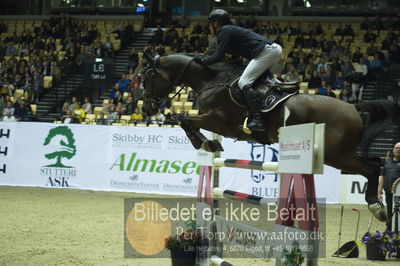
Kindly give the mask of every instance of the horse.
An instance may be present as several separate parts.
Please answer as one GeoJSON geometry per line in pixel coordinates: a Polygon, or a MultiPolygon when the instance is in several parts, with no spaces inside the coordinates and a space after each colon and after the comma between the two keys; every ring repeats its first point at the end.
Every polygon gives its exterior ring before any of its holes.
{"type": "MultiPolygon", "coordinates": [[[[289,109],[290,115],[286,121],[286,125],[291,125],[309,123],[326,123],[325,140],[325,164],[347,172],[362,175],[368,179],[368,183],[365,198],[369,209],[378,220],[387,221],[384,205],[377,199],[377,193],[381,162],[380,158],[357,154],[357,145],[362,144],[366,145],[384,129],[387,124],[393,122],[400,113],[400,109],[397,104],[388,100],[379,100],[355,105],[327,96],[303,94],[299,93],[294,95],[267,113],[263,113],[263,118],[268,128],[266,132],[258,132],[254,134],[246,134],[241,129],[247,114],[247,109],[237,104],[231,99],[228,85],[234,76],[240,76],[243,67],[232,64],[222,64],[207,67],[195,62],[191,56],[180,54],[173,54],[150,59],[144,74],[144,89],[143,110],[147,116],[154,116],[164,105],[166,101],[170,100],[169,95],[177,85],[184,84],[191,87],[197,94],[197,98],[199,109],[199,115],[186,117],[181,122],[181,126],[190,140],[194,148],[213,152],[224,149],[217,140],[208,140],[199,130],[204,129],[221,135],[239,140],[265,144],[278,142],[278,129],[283,126],[285,108],[289,109]],[[370,114],[369,124],[363,121],[360,113],[367,110],[370,114]]],[[[259,88],[260,92],[266,88],[259,88]]]]}

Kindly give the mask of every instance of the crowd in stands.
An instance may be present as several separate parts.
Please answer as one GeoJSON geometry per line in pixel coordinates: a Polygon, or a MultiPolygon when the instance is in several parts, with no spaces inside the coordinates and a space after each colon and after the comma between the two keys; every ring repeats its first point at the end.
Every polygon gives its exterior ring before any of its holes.
{"type": "MultiPolygon", "coordinates": [[[[3,117],[9,116],[16,120],[29,120],[30,111],[24,109],[29,109],[30,105],[39,102],[42,95],[58,84],[63,77],[75,73],[83,73],[85,60],[91,57],[112,57],[114,52],[112,40],[108,36],[102,41],[101,36],[95,25],[83,21],[79,21],[66,14],[52,16],[48,19],[42,21],[40,25],[33,27],[25,25],[22,31],[17,31],[17,24],[12,24],[0,23],[0,79],[1,84],[0,91],[1,95],[0,108],[3,117]],[[7,110],[3,107],[10,105],[15,108],[7,110]],[[21,105],[24,113],[21,117],[21,105]],[[52,82],[46,82],[47,77],[52,82]]],[[[124,27],[122,31],[117,28],[116,33],[123,35],[127,33],[124,27]]]]}

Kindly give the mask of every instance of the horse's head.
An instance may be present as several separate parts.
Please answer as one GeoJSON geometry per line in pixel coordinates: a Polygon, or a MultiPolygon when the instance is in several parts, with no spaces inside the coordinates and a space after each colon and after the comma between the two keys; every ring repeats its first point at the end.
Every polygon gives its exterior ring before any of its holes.
{"type": "Polygon", "coordinates": [[[144,72],[144,94],[143,109],[146,115],[151,116],[157,114],[158,110],[164,106],[167,102],[169,93],[173,91],[174,85],[171,79],[167,73],[160,68],[159,63],[159,57],[152,58],[145,54],[148,59],[148,64],[144,72]]]}
{"type": "Polygon", "coordinates": [[[167,59],[163,58],[165,62],[165,66],[160,66],[160,57],[153,58],[144,52],[145,57],[147,58],[148,64],[144,71],[144,94],[143,109],[146,115],[152,116],[158,113],[158,110],[165,106],[166,103],[170,100],[169,95],[174,89],[176,85],[179,85],[182,81],[183,74],[193,60],[191,59],[182,60],[182,58],[173,65],[174,60],[168,57],[167,59]]]}

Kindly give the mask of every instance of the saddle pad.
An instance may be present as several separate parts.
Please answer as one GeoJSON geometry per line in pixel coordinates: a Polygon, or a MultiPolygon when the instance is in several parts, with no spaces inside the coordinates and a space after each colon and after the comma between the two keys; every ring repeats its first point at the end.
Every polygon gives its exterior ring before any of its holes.
{"type": "MultiPolygon", "coordinates": [[[[261,112],[268,112],[274,109],[280,103],[284,101],[293,95],[297,94],[299,92],[297,91],[291,93],[283,92],[282,92],[275,88],[271,88],[273,89],[268,89],[265,94],[262,98],[261,112]]],[[[242,92],[237,84],[237,82],[235,82],[230,86],[229,90],[230,96],[235,103],[240,106],[245,107],[246,107],[245,100],[243,95],[242,92]]]]}

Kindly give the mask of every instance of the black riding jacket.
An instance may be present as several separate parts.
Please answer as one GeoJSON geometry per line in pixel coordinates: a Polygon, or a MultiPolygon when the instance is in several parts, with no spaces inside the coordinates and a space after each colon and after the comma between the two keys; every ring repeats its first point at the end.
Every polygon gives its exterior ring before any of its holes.
{"type": "Polygon", "coordinates": [[[229,53],[233,55],[247,58],[249,60],[253,59],[265,46],[266,44],[270,44],[274,43],[278,39],[273,39],[265,38],[259,35],[252,31],[238,26],[230,25],[225,25],[218,31],[217,35],[218,45],[213,55],[204,57],[202,60],[204,64],[212,64],[217,62],[221,60],[225,53],[229,53]]]}
{"type": "Polygon", "coordinates": [[[384,176],[384,189],[386,193],[391,193],[392,186],[394,181],[398,178],[400,177],[400,161],[395,161],[391,158],[387,160],[386,159],[383,169],[381,169],[381,175],[384,176]]]}

